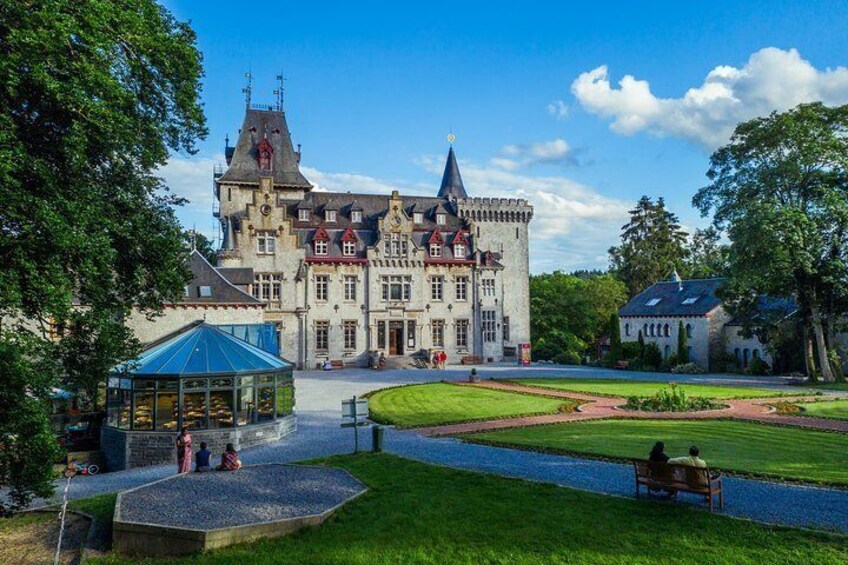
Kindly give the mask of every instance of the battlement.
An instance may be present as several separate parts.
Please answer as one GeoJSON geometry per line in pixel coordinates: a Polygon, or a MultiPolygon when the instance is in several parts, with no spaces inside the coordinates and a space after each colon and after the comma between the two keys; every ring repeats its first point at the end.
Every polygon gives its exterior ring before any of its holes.
{"type": "Polygon", "coordinates": [[[524,199],[476,197],[456,200],[456,205],[458,216],[473,221],[482,221],[528,223],[533,215],[533,207],[524,199]]]}

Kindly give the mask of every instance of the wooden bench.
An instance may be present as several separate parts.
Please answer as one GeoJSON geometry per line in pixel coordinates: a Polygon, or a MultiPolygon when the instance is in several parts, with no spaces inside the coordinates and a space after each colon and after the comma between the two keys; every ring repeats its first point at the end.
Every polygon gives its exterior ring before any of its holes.
{"type": "Polygon", "coordinates": [[[714,497],[718,495],[719,509],[723,509],[722,473],[712,473],[709,468],[703,468],[633,459],[635,475],[636,491],[636,498],[640,498],[640,486],[649,489],[687,492],[702,495],[707,499],[710,512],[714,509],[714,497]]]}
{"type": "Polygon", "coordinates": [[[461,365],[477,365],[481,364],[481,358],[474,356],[465,356],[461,358],[461,365]]]}
{"type": "Polygon", "coordinates": [[[615,364],[614,369],[621,370],[625,370],[629,368],[629,361],[624,360],[620,360],[615,364]]]}

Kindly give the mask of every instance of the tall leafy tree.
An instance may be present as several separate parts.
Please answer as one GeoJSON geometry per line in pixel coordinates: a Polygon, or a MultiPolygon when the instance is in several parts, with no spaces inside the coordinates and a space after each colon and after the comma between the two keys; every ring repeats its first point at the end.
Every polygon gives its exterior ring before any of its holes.
{"type": "Polygon", "coordinates": [[[136,343],[120,322],[130,309],[155,310],[180,295],[186,276],[181,230],[170,206],[180,203],[154,173],[173,151],[193,153],[195,140],[207,133],[199,97],[202,62],[193,30],[152,0],[26,0],[0,2],[0,262],[0,351],[0,482],[15,492],[15,504],[24,504],[32,495],[49,495],[54,440],[45,429],[49,387],[60,383],[92,401],[107,367],[133,353],[136,343]],[[28,454],[25,472],[11,458],[16,453],[28,454]]]}
{"type": "Polygon", "coordinates": [[[684,278],[697,279],[723,277],[727,274],[729,246],[721,242],[721,234],[713,225],[703,229],[696,229],[689,243],[689,251],[681,273],[684,278]]]}
{"type": "Polygon", "coordinates": [[[687,345],[687,338],[683,322],[679,320],[677,336],[677,357],[678,363],[684,364],[689,362],[689,359],[687,345]]]}
{"type": "Polygon", "coordinates": [[[739,124],[728,144],[713,153],[707,174],[710,184],[698,191],[693,202],[703,215],[713,212],[715,227],[727,230],[730,240],[727,296],[752,302],[754,295],[795,296],[814,336],[819,370],[824,380],[832,380],[827,329],[846,313],[844,303],[848,288],[848,105],[831,108],[819,103],[812,103],[739,124]]]}
{"type": "Polygon", "coordinates": [[[617,312],[613,312],[610,317],[608,332],[609,332],[610,347],[608,359],[610,363],[616,363],[622,359],[623,354],[620,330],[620,320],[617,312]]]}
{"type": "Polygon", "coordinates": [[[630,221],[622,227],[621,245],[609,249],[611,270],[626,284],[630,298],[651,285],[668,276],[673,270],[682,268],[687,255],[686,239],[688,234],[681,229],[677,216],[667,210],[663,198],[658,198],[656,202],[644,195],[630,212],[630,221]]]}

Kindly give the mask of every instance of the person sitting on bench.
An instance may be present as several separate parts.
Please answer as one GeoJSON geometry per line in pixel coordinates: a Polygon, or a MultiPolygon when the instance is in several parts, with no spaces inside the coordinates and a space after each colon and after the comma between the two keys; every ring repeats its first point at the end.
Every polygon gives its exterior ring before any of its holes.
{"type": "Polygon", "coordinates": [[[660,462],[664,463],[668,462],[670,458],[664,451],[664,443],[661,441],[657,441],[650,452],[648,460],[652,462],[660,462]]]}
{"type": "Polygon", "coordinates": [[[238,453],[234,448],[232,443],[228,443],[225,450],[221,456],[221,464],[215,468],[219,471],[236,471],[242,467],[242,463],[238,457],[238,453]]]}
{"type": "Polygon", "coordinates": [[[706,462],[699,457],[699,449],[696,445],[689,448],[689,456],[686,456],[669,459],[667,462],[670,464],[682,465],[701,468],[706,468],[707,466],[706,462]]]}

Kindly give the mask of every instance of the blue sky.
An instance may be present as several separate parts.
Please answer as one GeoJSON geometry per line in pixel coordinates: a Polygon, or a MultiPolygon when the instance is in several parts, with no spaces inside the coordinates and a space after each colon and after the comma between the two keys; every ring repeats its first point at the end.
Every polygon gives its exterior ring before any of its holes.
{"type": "Polygon", "coordinates": [[[246,3],[169,0],[164,3],[181,19],[192,21],[205,62],[204,101],[210,132],[196,156],[174,155],[162,173],[175,190],[193,202],[177,212],[184,224],[211,234],[211,165],[221,159],[225,133],[234,141],[243,116],[244,72],[253,69],[255,103],[273,103],[274,75],[285,73],[285,107],[294,142],[303,144],[303,169],[321,189],[436,194],[447,148],[446,135],[452,128],[466,188],[472,196],[519,196],[528,198],[537,210],[531,226],[531,267],[534,272],[607,267],[606,248],[616,243],[629,206],[643,194],[662,196],[688,229],[707,224],[691,207],[691,197],[704,182],[710,151],[723,142],[736,122],[818,98],[830,104],[848,104],[848,4],[841,2],[755,2],[459,3],[353,3],[287,2],[246,3]]]}

